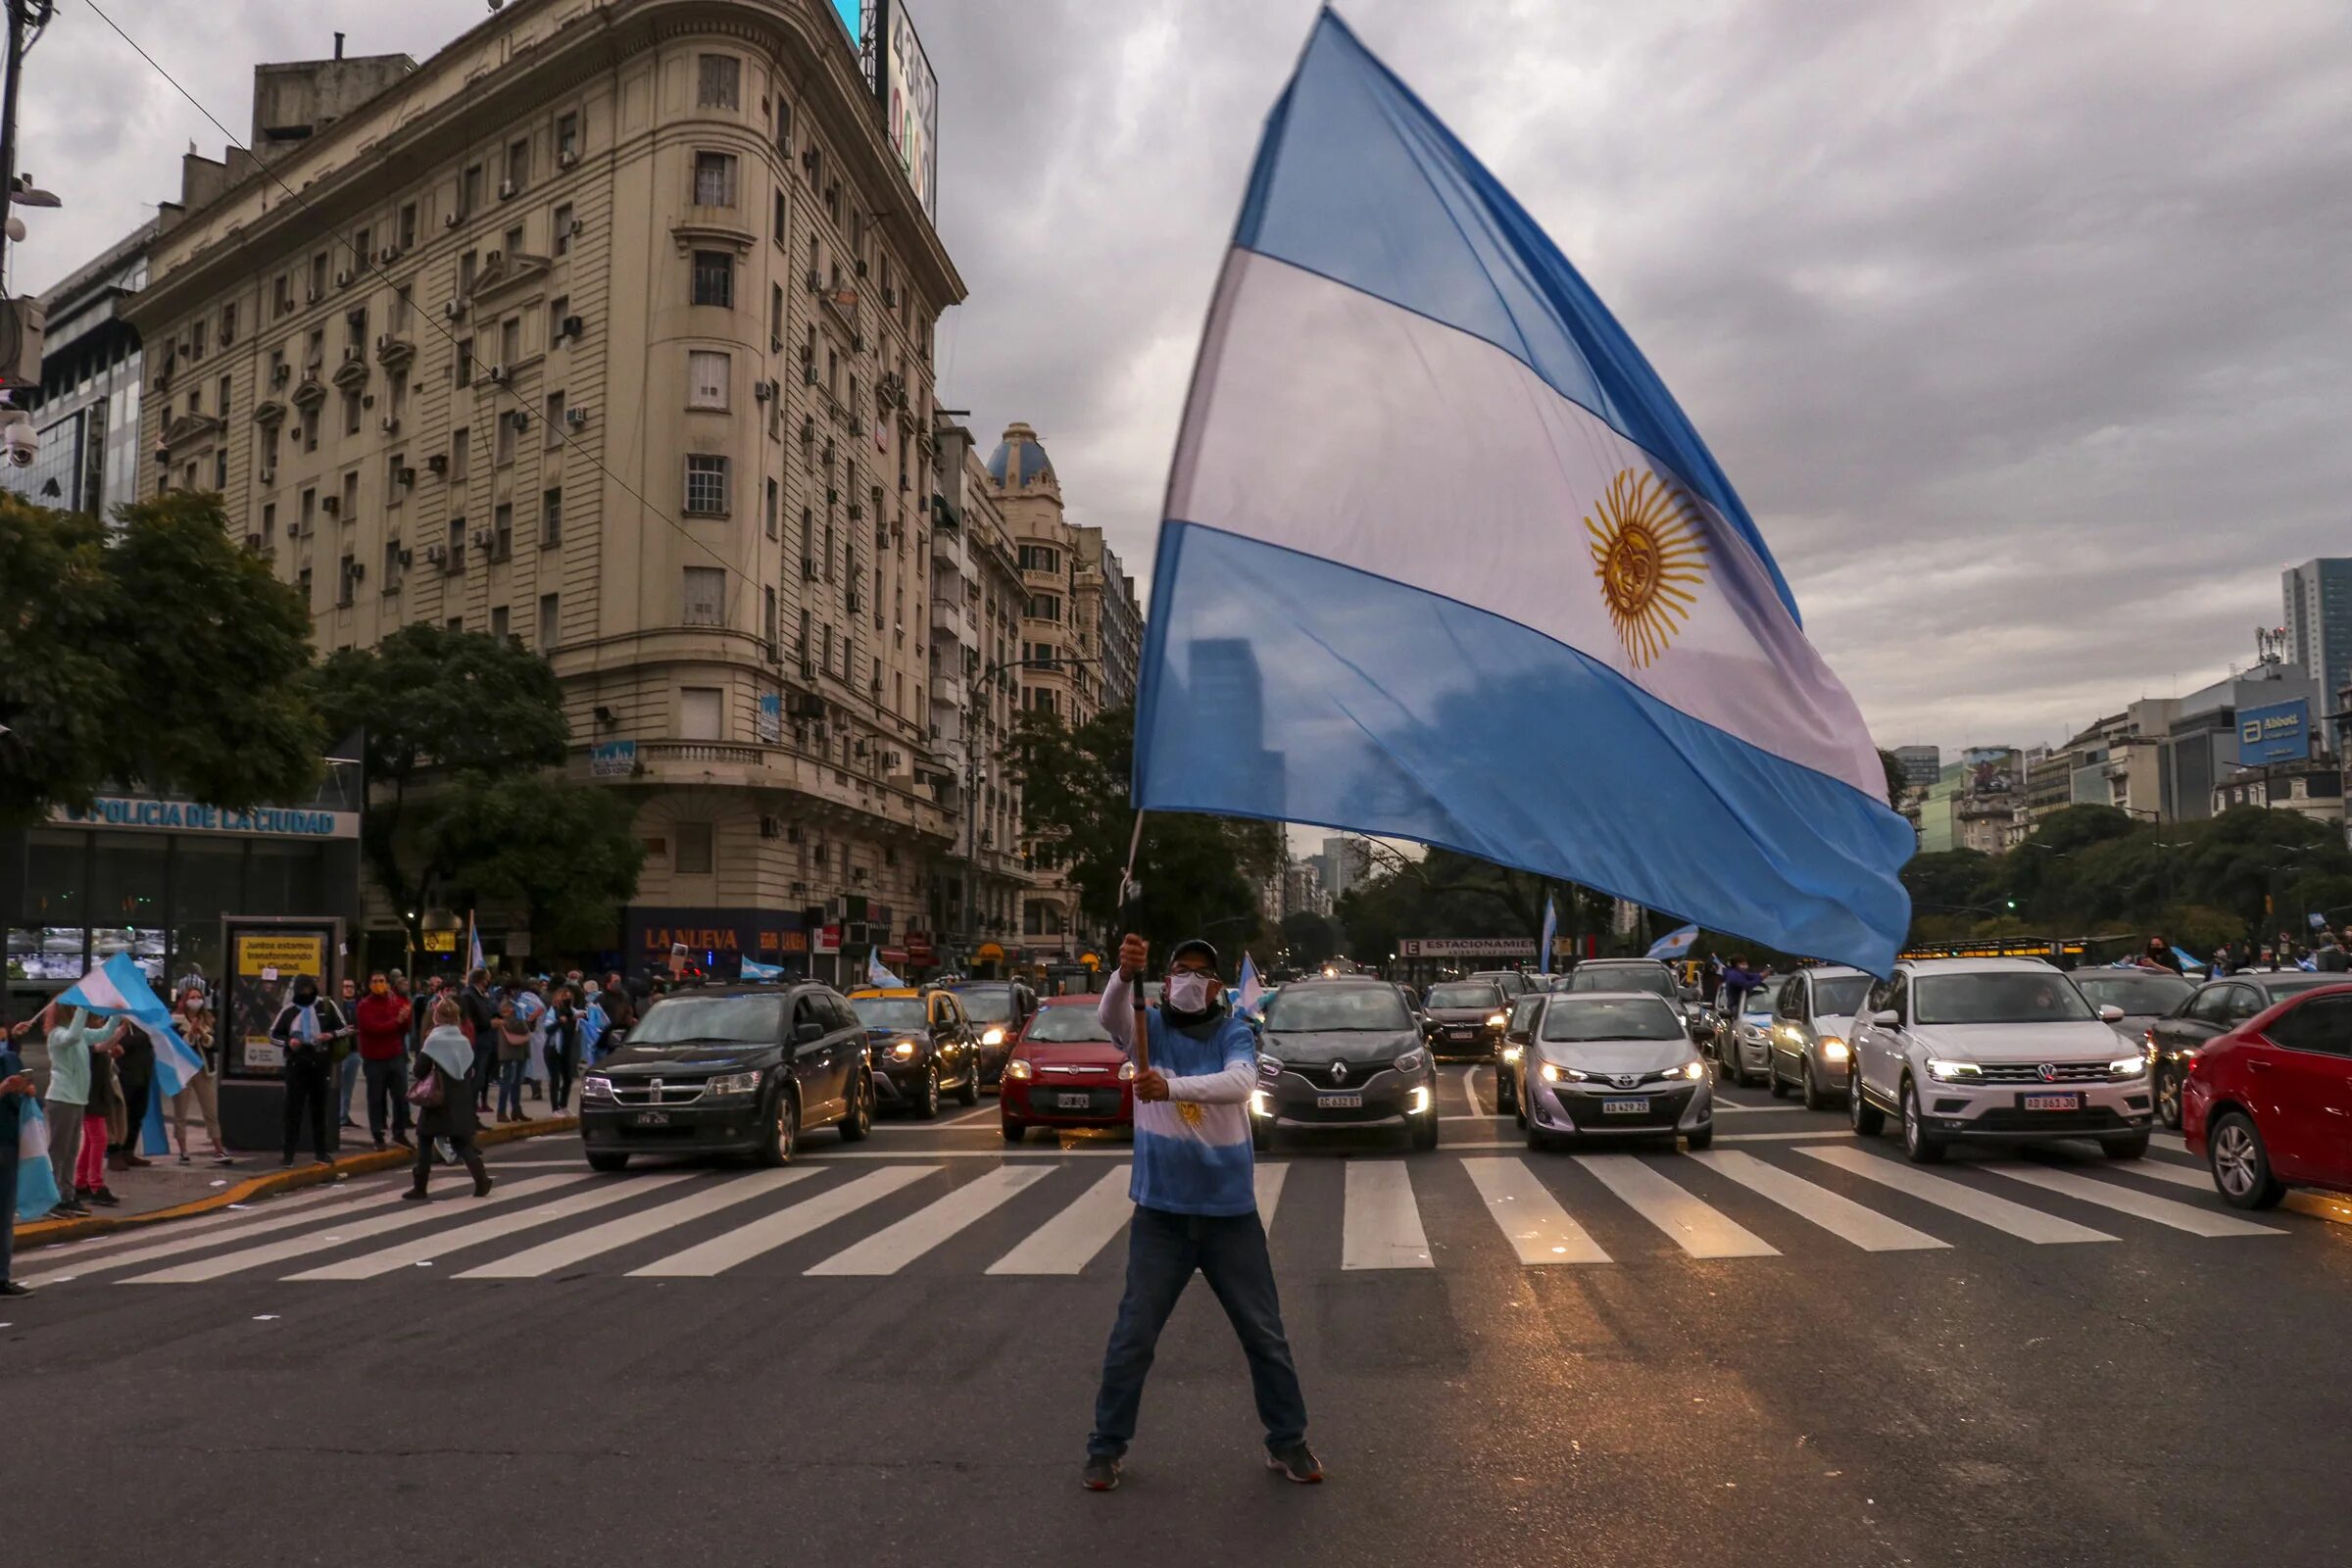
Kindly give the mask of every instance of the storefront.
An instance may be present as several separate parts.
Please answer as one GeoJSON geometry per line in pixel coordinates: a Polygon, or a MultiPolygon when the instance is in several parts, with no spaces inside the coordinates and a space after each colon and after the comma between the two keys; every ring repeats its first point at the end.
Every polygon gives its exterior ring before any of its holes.
{"type": "Polygon", "coordinates": [[[744,907],[668,906],[636,906],[627,909],[624,934],[627,971],[634,977],[677,973],[689,978],[727,981],[738,979],[745,959],[781,968],[787,977],[808,977],[811,972],[811,935],[800,913],[744,907]]]}

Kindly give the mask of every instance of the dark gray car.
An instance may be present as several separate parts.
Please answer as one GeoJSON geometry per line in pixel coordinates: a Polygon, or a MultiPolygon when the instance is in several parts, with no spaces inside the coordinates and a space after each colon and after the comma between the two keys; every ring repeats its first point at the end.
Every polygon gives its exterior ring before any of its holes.
{"type": "Polygon", "coordinates": [[[1506,1002],[1499,989],[1488,980],[1440,982],[1427,989],[1424,1010],[1433,1027],[1428,1040],[1429,1050],[1439,1057],[1457,1059],[1497,1060],[1507,1018],[1506,1002]]]}
{"type": "Polygon", "coordinates": [[[1259,1081],[1251,1102],[1253,1141],[1260,1150],[1269,1147],[1277,1125],[1349,1126],[1384,1123],[1401,1124],[1413,1149],[1437,1148],[1439,1127],[1435,1096],[1435,1064],[1412,1016],[1392,985],[1375,979],[1335,978],[1287,984],[1266,1009],[1260,1045],[1259,1081]]]}

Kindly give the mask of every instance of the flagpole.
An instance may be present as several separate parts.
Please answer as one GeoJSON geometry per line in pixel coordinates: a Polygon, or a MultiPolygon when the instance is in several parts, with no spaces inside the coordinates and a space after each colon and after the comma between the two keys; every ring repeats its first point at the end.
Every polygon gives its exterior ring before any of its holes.
{"type": "MultiPolygon", "coordinates": [[[[1134,880],[1134,870],[1140,850],[1145,814],[1140,808],[1136,814],[1129,852],[1121,882],[1121,924],[1132,928],[1135,904],[1140,897],[1140,888],[1134,880]]],[[[1138,1072],[1149,1069],[1148,1021],[1141,979],[1139,975],[1131,983],[1134,1007],[1134,1034],[1133,1056],[1138,1072]]]]}

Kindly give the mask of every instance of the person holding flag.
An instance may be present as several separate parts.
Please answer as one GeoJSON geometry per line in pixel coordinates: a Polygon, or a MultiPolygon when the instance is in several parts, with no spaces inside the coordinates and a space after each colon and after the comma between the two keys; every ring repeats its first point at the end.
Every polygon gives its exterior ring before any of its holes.
{"type": "Polygon", "coordinates": [[[13,1281],[13,1235],[17,1223],[21,1157],[20,1147],[27,1122],[27,1109],[36,1121],[39,1113],[33,1105],[34,1084],[16,1044],[31,1030],[30,1021],[10,1026],[0,1019],[0,1298],[23,1298],[32,1294],[30,1288],[13,1281]]]}
{"type": "Polygon", "coordinates": [[[305,1115],[311,1119],[315,1164],[330,1164],[329,1090],[333,1075],[332,1045],[348,1026],[335,1003],[321,996],[317,978],[298,976],[293,994],[270,1026],[270,1035],[283,1051],[285,1069],[282,1166],[292,1166],[305,1115]]]}

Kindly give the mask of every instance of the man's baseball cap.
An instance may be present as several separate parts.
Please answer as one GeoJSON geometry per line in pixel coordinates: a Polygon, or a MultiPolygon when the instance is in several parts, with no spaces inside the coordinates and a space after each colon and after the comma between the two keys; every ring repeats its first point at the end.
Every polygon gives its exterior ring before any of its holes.
{"type": "Polygon", "coordinates": [[[1220,958],[1217,950],[1204,939],[1193,938],[1181,942],[1171,951],[1169,961],[1171,965],[1189,956],[1198,956],[1203,959],[1212,972],[1221,972],[1220,958]]]}

